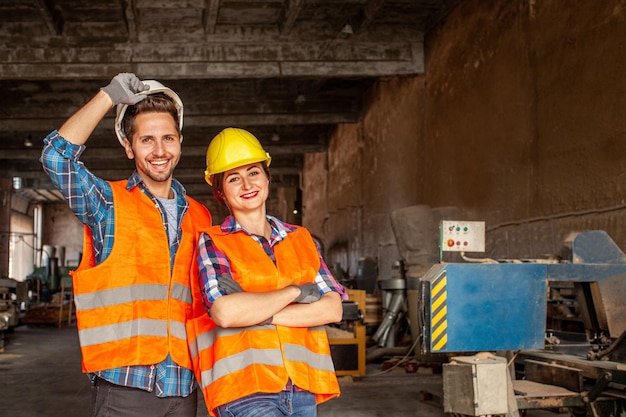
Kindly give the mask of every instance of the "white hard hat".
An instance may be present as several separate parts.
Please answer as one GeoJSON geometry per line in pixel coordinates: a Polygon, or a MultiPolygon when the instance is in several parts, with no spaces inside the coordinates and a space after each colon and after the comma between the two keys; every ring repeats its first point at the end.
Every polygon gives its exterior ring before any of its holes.
{"type": "MultiPolygon", "coordinates": [[[[155,80],[143,80],[142,82],[150,87],[149,89],[135,94],[149,95],[159,93],[163,93],[173,100],[178,113],[178,120],[179,128],[182,132],[183,124],[183,112],[184,106],[182,101],[178,95],[174,91],[155,80]]],[[[116,109],[115,132],[120,143],[123,147],[123,140],[126,135],[125,134],[122,125],[123,118],[128,107],[128,104],[118,104],[116,109]]]]}

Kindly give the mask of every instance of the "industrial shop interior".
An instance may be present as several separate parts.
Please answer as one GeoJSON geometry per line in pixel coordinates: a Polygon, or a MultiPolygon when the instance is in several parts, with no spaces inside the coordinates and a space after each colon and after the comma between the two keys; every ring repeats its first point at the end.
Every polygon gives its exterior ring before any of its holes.
{"type": "MultiPolygon", "coordinates": [[[[51,0],[10,0],[0,3],[0,345],[0,415],[9,417],[90,416],[92,385],[82,368],[74,275],[85,258],[84,227],[41,165],[43,140],[119,73],[136,73],[141,79],[158,80],[176,92],[184,104],[182,154],[173,174],[188,195],[210,211],[214,227],[230,215],[205,178],[209,141],[226,127],[240,127],[253,133],[272,158],[267,213],[289,224],[307,228],[332,276],[346,289],[342,320],[324,326],[341,395],[316,406],[319,417],[567,416],[582,417],[626,417],[626,17],[626,4],[621,0],[563,2],[556,0],[265,0],[250,2],[227,0],[113,1],[51,0]]],[[[110,182],[129,179],[135,167],[116,138],[115,108],[95,127],[80,158],[95,176],[110,182]]],[[[209,416],[202,396],[198,395],[198,417],[209,416]]]]}

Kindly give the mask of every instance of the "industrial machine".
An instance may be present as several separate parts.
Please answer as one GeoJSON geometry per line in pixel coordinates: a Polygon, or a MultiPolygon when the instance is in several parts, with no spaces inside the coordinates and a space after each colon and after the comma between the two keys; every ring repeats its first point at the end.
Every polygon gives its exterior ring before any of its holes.
{"type": "MultiPolygon", "coordinates": [[[[624,413],[626,398],[626,256],[603,230],[573,233],[565,240],[562,252],[555,260],[499,261],[487,259],[478,262],[436,263],[420,279],[418,311],[419,341],[421,353],[448,355],[449,360],[443,367],[443,402],[445,412],[466,415],[500,415],[517,416],[526,410],[539,409],[567,411],[576,416],[617,417],[624,413]],[[572,325],[549,327],[548,311],[556,306],[567,308],[572,325]],[[570,290],[564,298],[563,288],[570,290]]],[[[442,223],[439,247],[462,251],[475,245],[471,231],[478,224],[442,223]]]]}
{"type": "Polygon", "coordinates": [[[8,278],[0,278],[0,352],[3,351],[5,343],[5,333],[13,330],[19,323],[23,304],[27,297],[27,284],[8,278]]]}

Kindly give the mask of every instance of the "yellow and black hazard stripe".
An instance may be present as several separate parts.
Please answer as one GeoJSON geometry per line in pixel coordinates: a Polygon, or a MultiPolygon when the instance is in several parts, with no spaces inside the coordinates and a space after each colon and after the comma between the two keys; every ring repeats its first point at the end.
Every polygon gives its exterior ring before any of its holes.
{"type": "Polygon", "coordinates": [[[447,346],[447,282],[446,271],[444,268],[431,282],[431,352],[444,351],[447,346]]]}

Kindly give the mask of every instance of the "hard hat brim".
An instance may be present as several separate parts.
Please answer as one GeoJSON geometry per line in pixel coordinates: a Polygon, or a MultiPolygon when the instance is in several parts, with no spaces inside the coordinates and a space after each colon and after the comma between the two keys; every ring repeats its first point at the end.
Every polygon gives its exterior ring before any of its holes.
{"type": "Polygon", "coordinates": [[[253,158],[249,160],[245,160],[239,161],[228,166],[218,172],[209,173],[209,171],[205,169],[205,181],[211,186],[213,186],[212,181],[213,183],[213,176],[217,174],[226,172],[232,169],[247,165],[254,163],[263,162],[269,167],[272,159],[270,155],[266,151],[266,157],[263,159],[253,158]]]}

